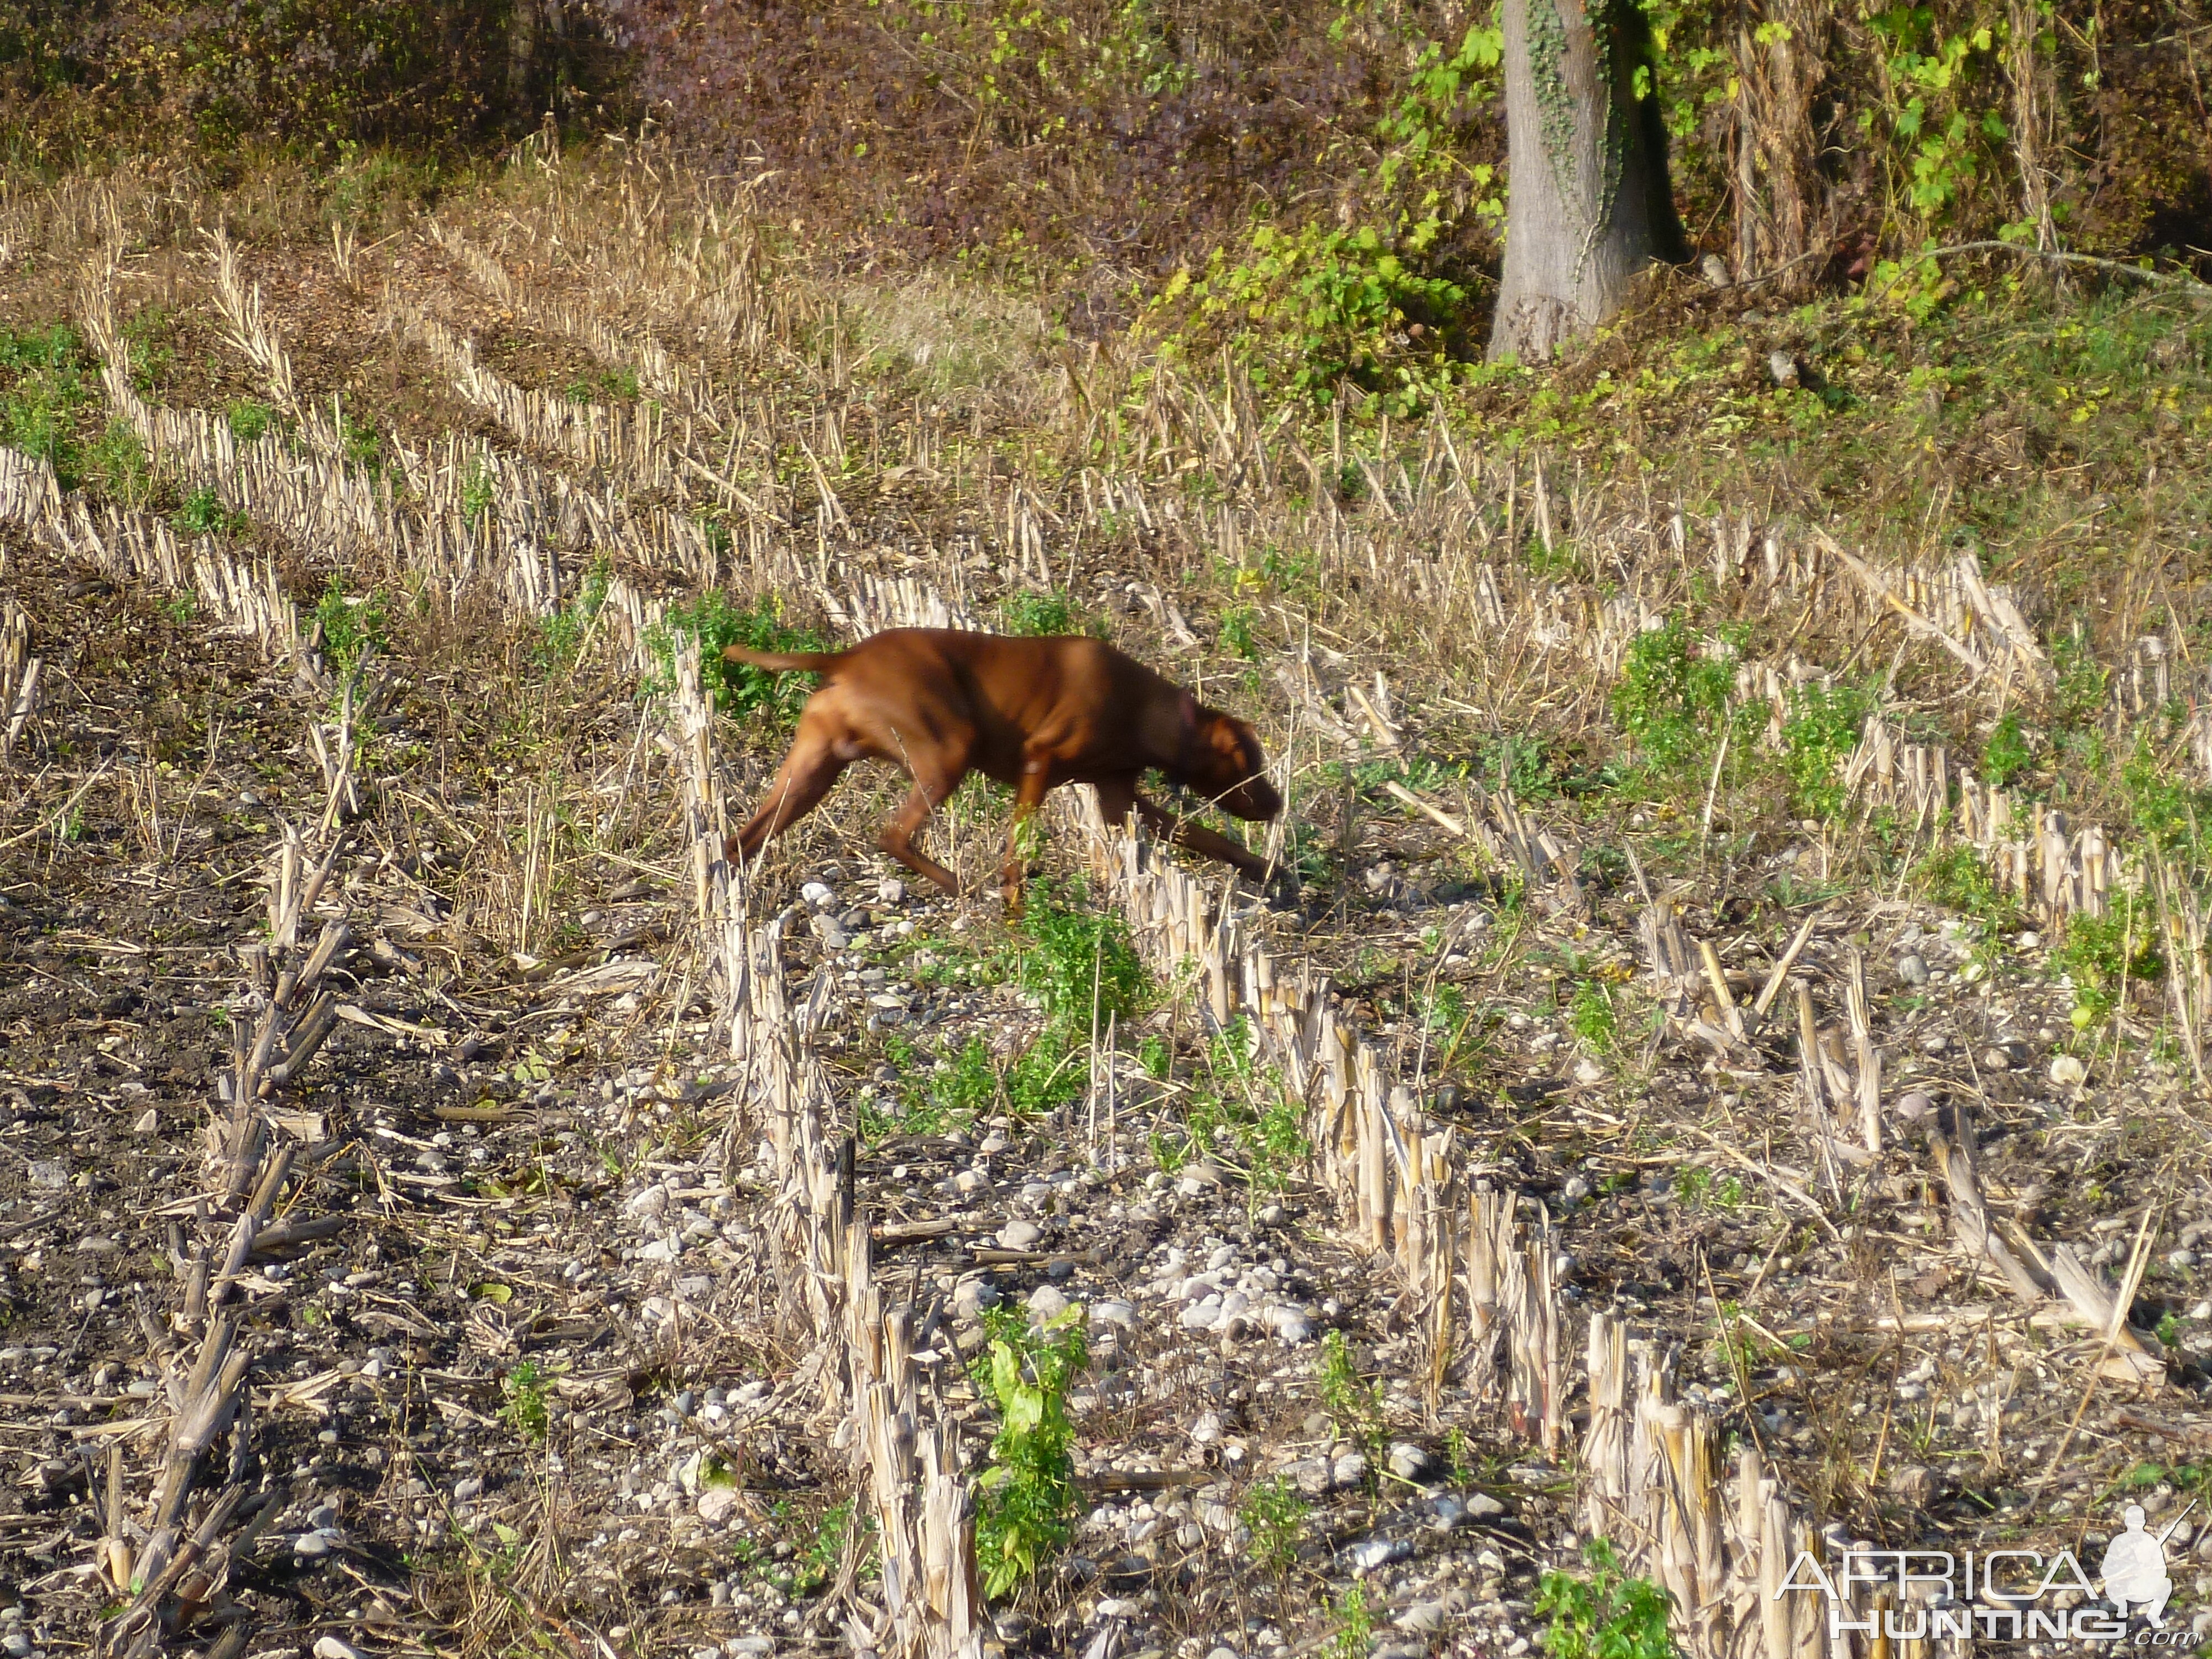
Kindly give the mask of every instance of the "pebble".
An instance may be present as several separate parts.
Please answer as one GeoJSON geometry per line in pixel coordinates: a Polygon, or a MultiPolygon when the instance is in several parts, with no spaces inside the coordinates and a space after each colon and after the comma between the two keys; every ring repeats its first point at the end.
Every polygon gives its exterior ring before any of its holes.
{"type": "Polygon", "coordinates": [[[2062,1087],[2078,1086],[2086,1081],[2087,1067],[2076,1056],[2062,1054],[2053,1060],[2049,1070],[2051,1083],[2062,1087]]]}
{"type": "Polygon", "coordinates": [[[696,1509],[701,1520],[711,1525],[717,1525],[727,1520],[737,1506],[738,1494],[733,1487],[714,1486],[702,1492],[697,1501],[696,1509]]]}
{"type": "Polygon", "coordinates": [[[328,1554],[331,1550],[333,1540],[329,1533],[319,1530],[301,1534],[294,1540],[294,1551],[296,1557],[305,1559],[319,1559],[328,1554]]]}
{"type": "Polygon", "coordinates": [[[775,1638],[763,1635],[741,1637],[726,1644],[724,1650],[733,1659],[763,1659],[775,1650],[775,1638]]]}
{"type": "Polygon", "coordinates": [[[1898,957],[1896,964],[1897,977],[1904,983],[1917,987],[1926,985],[1929,981],[1929,970],[1924,959],[1917,953],[1908,952],[1898,957]]]}
{"type": "Polygon", "coordinates": [[[1028,1300],[1029,1320],[1032,1325],[1042,1326],[1060,1316],[1069,1307],[1068,1298],[1059,1290],[1051,1285],[1043,1285],[1033,1291],[1028,1300]]]}
{"type": "Polygon", "coordinates": [[[1417,1634],[1429,1634],[1441,1629],[1449,1615],[1449,1608],[1443,1600],[1416,1601],[1394,1621],[1398,1627],[1417,1634]]]}
{"type": "Polygon", "coordinates": [[[823,882],[815,880],[805,883],[800,890],[800,896],[805,902],[818,910],[834,902],[835,890],[823,882]]]}
{"type": "Polygon", "coordinates": [[[878,902],[886,907],[896,906],[902,902],[906,897],[907,889],[902,882],[896,878],[884,878],[878,885],[878,902]]]}
{"type": "Polygon", "coordinates": [[[1391,1474],[1399,1479],[1417,1483],[1425,1480],[1433,1467],[1433,1460],[1425,1449],[1411,1443],[1399,1442],[1390,1445],[1388,1453],[1388,1467],[1391,1474]]]}
{"type": "Polygon", "coordinates": [[[1573,1072],[1574,1082],[1584,1085],[1591,1085],[1603,1081],[1607,1075],[1606,1068],[1593,1058],[1585,1057],[1577,1061],[1573,1072]]]}
{"type": "Polygon", "coordinates": [[[1331,1472],[1332,1485],[1340,1489],[1357,1487],[1364,1480],[1368,1468],[1366,1457],[1357,1452],[1351,1452],[1335,1459],[1331,1472]]]}
{"type": "Polygon", "coordinates": [[[1930,1116],[1936,1109],[1932,1098],[1923,1091],[1911,1090],[1896,1101],[1893,1109],[1898,1117],[1909,1123],[1930,1116]]]}
{"type": "Polygon", "coordinates": [[[998,1235],[998,1243],[1001,1248],[1012,1250],[1029,1250],[1042,1237],[1042,1229],[1035,1223],[1024,1220],[1014,1220],[1002,1229],[998,1235]]]}
{"type": "Polygon", "coordinates": [[[312,1650],[313,1659],[365,1659],[362,1651],[334,1636],[325,1635],[317,1639],[312,1650]]]}
{"type": "Polygon", "coordinates": [[[1366,1573],[1411,1554],[1411,1545],[1404,1540],[1379,1537],[1364,1540],[1346,1552],[1345,1559],[1354,1574],[1366,1573]]]}
{"type": "Polygon", "coordinates": [[[845,949],[850,943],[849,936],[836,920],[825,915],[817,914],[810,921],[810,929],[827,950],[836,951],[845,949]]]}
{"type": "Polygon", "coordinates": [[[452,1491],[456,1501],[464,1503],[471,1501],[481,1495],[484,1487],[484,1481],[481,1477],[471,1476],[458,1481],[452,1491]]]}
{"type": "Polygon", "coordinates": [[[1309,1497],[1324,1495],[1329,1489],[1332,1470],[1326,1460],[1313,1458],[1297,1461],[1285,1466],[1282,1472],[1294,1480],[1302,1493],[1309,1497]]]}
{"type": "Polygon", "coordinates": [[[1506,1504],[1490,1494],[1478,1492],[1469,1495],[1465,1501],[1465,1512],[1469,1518],[1476,1520],[1492,1519],[1504,1516],[1507,1512],[1506,1504]]]}
{"type": "Polygon", "coordinates": [[[2012,1056],[2001,1048],[1990,1047],[1980,1057],[1980,1063],[1985,1070],[2004,1072],[2012,1068],[2012,1056]]]}
{"type": "Polygon", "coordinates": [[[1467,1506],[1455,1497],[1445,1495],[1437,1498],[1432,1505],[1434,1518],[1431,1524],[1437,1531],[1449,1532],[1468,1519],[1467,1506]]]}
{"type": "Polygon", "coordinates": [[[1103,1298],[1089,1304],[1088,1322],[1093,1328],[1106,1326],[1126,1331],[1135,1331],[1138,1316],[1133,1304],[1116,1298],[1103,1298]]]}
{"type": "Polygon", "coordinates": [[[1201,1445],[1212,1443],[1220,1439],[1223,1426],[1220,1418],[1214,1413],[1207,1413],[1200,1416],[1191,1426],[1189,1433],[1193,1441],[1201,1445]]]}

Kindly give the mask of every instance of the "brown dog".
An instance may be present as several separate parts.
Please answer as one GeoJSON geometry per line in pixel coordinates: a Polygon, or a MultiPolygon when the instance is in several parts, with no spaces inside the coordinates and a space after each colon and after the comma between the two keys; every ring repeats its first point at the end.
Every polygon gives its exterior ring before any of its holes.
{"type": "Polygon", "coordinates": [[[962,630],[899,629],[879,633],[842,653],[767,653],[731,645],[723,657],[764,669],[816,671],[825,682],[809,701],[766,802],[725,849],[732,864],[748,857],[821,800],[848,763],[868,757],[893,762],[915,781],[912,793],[878,838],[881,848],[950,893],[959,890],[952,873],[915,848],[912,840],[933,811],[975,769],[1018,790],[1001,874],[1008,903],[1019,905],[1023,868],[1016,842],[1021,826],[1053,786],[1075,781],[1094,784],[1108,821],[1121,822],[1133,805],[1154,832],[1264,880],[1267,864],[1219,834],[1165,813],[1137,789],[1143,773],[1155,768],[1243,820],[1272,820],[1281,810],[1281,798],[1264,775],[1265,757],[1250,724],[1208,707],[1106,643],[1085,636],[1011,637],[962,630]]]}

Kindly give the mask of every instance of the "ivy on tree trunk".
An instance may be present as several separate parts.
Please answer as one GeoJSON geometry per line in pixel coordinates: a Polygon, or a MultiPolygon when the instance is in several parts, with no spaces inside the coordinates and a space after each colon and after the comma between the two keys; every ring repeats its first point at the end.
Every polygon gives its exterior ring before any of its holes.
{"type": "Polygon", "coordinates": [[[1607,320],[1622,307],[1634,277],[1654,258],[1679,263],[1687,255],[1668,185],[1665,134],[1655,92],[1650,30],[1635,0],[1503,0],[1504,54],[1510,179],[1504,268],[1488,355],[1547,361],[1559,346],[1607,320]]]}

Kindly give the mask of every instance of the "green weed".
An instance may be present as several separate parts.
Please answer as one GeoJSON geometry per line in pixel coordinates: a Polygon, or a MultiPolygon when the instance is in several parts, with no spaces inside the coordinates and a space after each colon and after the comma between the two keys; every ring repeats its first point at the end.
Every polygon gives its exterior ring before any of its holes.
{"type": "Polygon", "coordinates": [[[1656,773],[1672,773],[1712,750],[1726,719],[1735,678],[1729,662],[1692,647],[1695,642],[1686,617],[1677,613],[1658,629],[1644,631],[1630,644],[1613,698],[1613,713],[1638,760],[1656,773]]]}
{"type": "Polygon", "coordinates": [[[1983,765],[1984,780],[1993,788],[2008,788],[2028,771],[2033,757],[2022,723],[2017,712],[2008,712],[1996,721],[1984,746],[1983,765]]]}
{"type": "Polygon", "coordinates": [[[258,398],[246,398],[229,400],[225,406],[225,418],[234,439],[240,444],[249,445],[257,442],[268,433],[275,420],[274,413],[270,405],[258,398]]]}
{"type": "Polygon", "coordinates": [[[543,1442],[550,1430],[548,1401],[551,1381],[534,1361],[526,1359],[513,1366],[501,1379],[501,1415],[519,1437],[532,1443],[543,1442]]]}
{"type": "Polygon", "coordinates": [[[1222,613],[1219,636],[1222,648],[1246,660],[1256,660],[1259,652],[1252,629],[1257,614],[1251,607],[1240,605],[1229,608],[1222,613]]]}
{"type": "Polygon", "coordinates": [[[1002,623],[1008,633],[1019,635],[1063,635],[1078,632],[1074,612],[1066,594],[1058,592],[1022,591],[1007,594],[1000,605],[1002,623]]]}
{"type": "Polygon", "coordinates": [[[1671,1601],[1668,1591],[1649,1580],[1626,1576],[1611,1541],[1599,1537],[1586,1543],[1583,1554],[1590,1570],[1586,1578],[1556,1570],[1546,1570],[1540,1581],[1534,1611],[1548,1622],[1539,1640],[1550,1659],[1672,1659],[1674,1650],[1668,1623],[1671,1601]]]}
{"type": "Polygon", "coordinates": [[[172,517],[173,526],[181,533],[203,536],[240,533],[248,526],[246,515],[231,511],[211,487],[203,486],[189,493],[172,517]]]}
{"type": "Polygon", "coordinates": [[[1165,1081],[1172,1073],[1173,1052],[1171,1046],[1164,1037],[1150,1034],[1140,1042],[1138,1051],[1139,1061],[1146,1074],[1156,1081],[1165,1081]]]}
{"type": "Polygon", "coordinates": [[[129,422],[118,417],[109,421],[98,436],[84,447],[83,470],[85,480],[122,505],[136,508],[144,507],[151,493],[150,471],[145,447],[129,422]]]}
{"type": "Polygon", "coordinates": [[[1784,767],[1791,782],[1794,805],[1805,817],[1827,819],[1839,814],[1843,805],[1842,767],[1857,744],[1872,700],[1865,690],[1842,684],[1826,686],[1810,681],[1793,690],[1783,732],[1784,767]]]}
{"type": "Polygon", "coordinates": [[[1000,1424],[989,1450],[989,1464],[976,1482],[975,1547],[987,1597],[996,1601],[1036,1574],[1041,1563],[1067,1543],[1080,1500],[1070,1450],[1075,1434],[1064,1409],[1070,1383],[1089,1362],[1079,1310],[1072,1308],[1045,1327],[1032,1331],[1020,1310],[1001,1309],[986,1315],[989,1346],[975,1368],[977,1382],[998,1407],[1000,1424]]]}
{"type": "Polygon", "coordinates": [[[592,622],[603,609],[611,583],[611,563],[604,552],[594,559],[574,601],[538,622],[540,635],[532,653],[539,667],[548,672],[564,672],[574,665],[592,622]]]}
{"type": "Polygon", "coordinates": [[[1304,1528],[1311,1509],[1292,1479],[1279,1474],[1252,1486],[1238,1511],[1240,1522],[1249,1531],[1252,1558],[1267,1571],[1280,1577],[1295,1565],[1304,1528]]]}
{"type": "Polygon", "coordinates": [[[0,441],[49,462],[64,489],[78,483],[81,453],[75,428],[79,413],[92,395],[85,380],[82,347],[75,331],[58,323],[46,329],[20,333],[0,332],[0,375],[8,384],[0,395],[0,441]]]}
{"type": "Polygon", "coordinates": [[[1576,1038],[1593,1054],[1611,1054],[1619,1045],[1620,1034],[1620,1013],[1608,987],[1598,979],[1589,978],[1577,981],[1570,1007],[1568,1024],[1576,1038]]]}
{"type": "Polygon", "coordinates": [[[1110,1017],[1125,1022],[1140,1010],[1150,994],[1150,979],[1123,921],[1110,911],[1088,907],[1081,884],[1071,888],[1066,900],[1048,884],[1035,884],[1018,931],[1018,973],[1022,984],[1041,998],[1048,1021],[1093,1042],[1110,1017]]]}
{"type": "Polygon", "coordinates": [[[781,726],[793,722],[812,690],[812,682],[802,675],[776,672],[723,659],[721,651],[732,643],[769,652],[809,652],[830,650],[830,642],[818,633],[787,625],[775,609],[735,607],[719,590],[709,590],[690,604],[671,606],[664,624],[649,630],[645,644],[655,667],[645,687],[649,695],[665,694],[675,684],[675,653],[678,637],[688,635],[697,640],[702,684],[713,691],[719,708],[731,715],[767,714],[781,726]]]}
{"type": "Polygon", "coordinates": [[[1388,1432],[1380,1383],[1361,1377],[1344,1334],[1340,1330],[1329,1330],[1323,1338],[1319,1386],[1322,1407],[1333,1420],[1334,1434],[1370,1447],[1379,1445],[1388,1432]]]}
{"type": "Polygon", "coordinates": [[[1990,933],[2014,931],[2022,919],[2015,903],[1999,890],[1990,870],[1971,847],[1956,846],[1931,852],[1913,870],[1913,875],[1934,902],[1976,921],[1990,933]]]}
{"type": "Polygon", "coordinates": [[[341,677],[351,671],[365,654],[386,650],[388,597],[381,587],[360,600],[346,597],[339,573],[334,570],[311,616],[320,630],[322,653],[341,677]]]}
{"type": "Polygon", "coordinates": [[[1337,1601],[1334,1610],[1338,1627],[1326,1649],[1331,1659],[1369,1659],[1374,1640],[1373,1616],[1367,1605],[1365,1585],[1355,1583],[1346,1589],[1337,1601]]]}
{"type": "Polygon", "coordinates": [[[2075,914],[2068,922],[2063,942],[2054,954],[2051,965],[2069,975],[2075,996],[2075,1024],[2083,1027],[2103,1021],[2118,1005],[2124,982],[2154,984],[2163,980],[2167,962],[2158,947],[2148,909],[2122,894],[2120,908],[2102,917],[2075,914]]]}

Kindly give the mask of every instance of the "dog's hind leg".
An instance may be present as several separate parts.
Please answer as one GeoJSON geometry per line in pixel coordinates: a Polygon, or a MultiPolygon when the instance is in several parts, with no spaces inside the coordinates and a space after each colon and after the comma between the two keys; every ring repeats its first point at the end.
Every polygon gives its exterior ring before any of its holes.
{"type": "Polygon", "coordinates": [[[726,843],[725,856],[732,865],[752,858],[763,844],[819,803],[850,763],[828,722],[811,722],[802,717],[798,734],[765,798],[750,821],[726,843]]]}
{"type": "Polygon", "coordinates": [[[920,756],[908,757],[915,785],[901,809],[878,837],[879,848],[951,895],[959,894],[958,881],[952,872],[917,849],[912,842],[936,806],[951,795],[966,773],[964,753],[957,766],[923,763],[920,756]]]}

